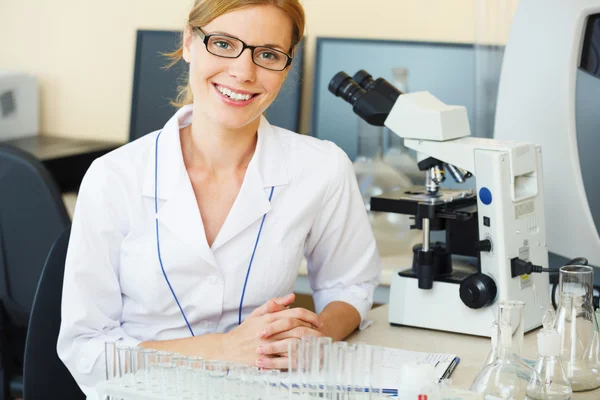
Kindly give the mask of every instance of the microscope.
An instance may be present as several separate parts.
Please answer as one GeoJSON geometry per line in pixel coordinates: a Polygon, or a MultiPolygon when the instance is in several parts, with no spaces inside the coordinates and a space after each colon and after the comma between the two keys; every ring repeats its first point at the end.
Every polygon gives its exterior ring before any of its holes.
{"type": "Polygon", "coordinates": [[[415,217],[411,229],[422,230],[422,243],[413,247],[413,263],[392,276],[389,304],[389,322],[394,325],[401,325],[490,337],[491,327],[497,316],[495,304],[503,300],[519,300],[525,302],[525,332],[540,327],[545,309],[549,306],[549,281],[547,272],[548,260],[544,213],[541,148],[532,144],[471,137],[466,107],[447,105],[428,92],[402,93],[383,78],[375,79],[362,69],[352,77],[342,71],[335,75],[329,85],[329,91],[351,104],[355,113],[369,124],[386,127],[404,139],[405,146],[416,151],[419,169],[425,172],[425,185],[370,198],[371,211],[399,213],[415,217]],[[476,179],[476,190],[454,190],[441,187],[448,175],[459,184],[470,178],[476,179]],[[445,231],[445,243],[430,241],[432,231],[445,231]]]}

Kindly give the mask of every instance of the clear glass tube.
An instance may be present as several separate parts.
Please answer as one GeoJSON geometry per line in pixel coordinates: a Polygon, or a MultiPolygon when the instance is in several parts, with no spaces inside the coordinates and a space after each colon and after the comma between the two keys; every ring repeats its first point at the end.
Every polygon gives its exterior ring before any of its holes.
{"type": "Polygon", "coordinates": [[[289,398],[300,397],[302,393],[301,386],[302,378],[301,374],[302,370],[301,364],[302,344],[301,340],[288,340],[288,371],[287,386],[289,398]]]}
{"type": "Polygon", "coordinates": [[[227,363],[220,361],[214,360],[210,360],[205,362],[206,379],[207,385],[206,384],[207,397],[206,395],[207,400],[219,400],[221,395],[225,392],[225,377],[227,373],[227,363]]]}
{"type": "Polygon", "coordinates": [[[264,385],[264,393],[263,398],[266,400],[274,399],[278,399],[282,395],[281,388],[281,370],[265,370],[262,374],[264,385]]]}
{"type": "Polygon", "coordinates": [[[133,382],[135,387],[140,389],[144,389],[145,381],[145,370],[146,372],[145,363],[145,357],[144,348],[140,347],[135,347],[131,349],[131,360],[132,366],[131,370],[133,378],[133,382]]]}
{"type": "Polygon", "coordinates": [[[191,379],[192,383],[191,388],[192,396],[195,398],[204,399],[204,393],[206,393],[207,381],[206,373],[205,368],[205,361],[203,357],[197,356],[188,356],[188,363],[191,373],[191,379]]]}
{"type": "Polygon", "coordinates": [[[263,384],[262,378],[260,375],[260,369],[256,367],[250,367],[242,371],[241,378],[241,384],[243,392],[246,394],[246,399],[251,400],[260,400],[262,394],[263,384]]]}
{"type": "Polygon", "coordinates": [[[177,395],[182,396],[189,392],[189,386],[186,386],[186,383],[191,380],[190,377],[191,373],[187,357],[182,355],[177,354],[172,357],[172,362],[175,368],[175,391],[177,395]]]}
{"type": "Polygon", "coordinates": [[[564,266],[560,268],[560,276],[559,280],[560,296],[556,322],[556,328],[561,336],[561,358],[573,391],[581,391],[594,389],[600,387],[600,371],[598,327],[592,301],[593,291],[593,267],[577,265],[575,266],[564,266]]]}
{"type": "Polygon", "coordinates": [[[129,346],[121,345],[117,345],[118,373],[122,385],[126,387],[130,387],[134,385],[131,367],[131,349],[129,346]]]}
{"type": "Polygon", "coordinates": [[[244,398],[246,394],[242,391],[241,384],[241,377],[245,370],[249,368],[248,366],[241,364],[236,364],[232,363],[227,365],[227,374],[225,378],[225,390],[224,394],[226,399],[235,399],[244,398]]]}
{"type": "Polygon", "coordinates": [[[303,392],[306,397],[318,397],[318,387],[317,382],[318,378],[318,361],[317,356],[318,350],[316,337],[312,336],[301,337],[301,345],[302,353],[301,353],[302,381],[303,392]]]}
{"type": "Polygon", "coordinates": [[[105,341],[105,366],[106,380],[113,380],[119,377],[118,372],[118,365],[116,349],[116,343],[113,341],[105,341]]]}
{"type": "Polygon", "coordinates": [[[337,398],[341,399],[348,395],[350,384],[350,367],[348,364],[349,359],[348,354],[349,344],[346,342],[341,341],[333,343],[331,356],[334,364],[333,370],[333,378],[336,389],[337,398]]]}
{"type": "Polygon", "coordinates": [[[147,390],[153,393],[160,393],[162,385],[161,376],[159,367],[158,362],[157,351],[153,349],[145,349],[144,351],[146,374],[145,372],[146,386],[147,390]]]}

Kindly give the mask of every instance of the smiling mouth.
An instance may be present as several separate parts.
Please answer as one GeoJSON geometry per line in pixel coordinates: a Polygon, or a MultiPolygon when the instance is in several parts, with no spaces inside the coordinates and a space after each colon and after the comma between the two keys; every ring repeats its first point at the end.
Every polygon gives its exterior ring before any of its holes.
{"type": "Polygon", "coordinates": [[[223,95],[233,100],[240,101],[247,101],[258,95],[258,94],[239,93],[232,90],[224,87],[217,84],[213,84],[217,90],[218,91],[223,95]]]}

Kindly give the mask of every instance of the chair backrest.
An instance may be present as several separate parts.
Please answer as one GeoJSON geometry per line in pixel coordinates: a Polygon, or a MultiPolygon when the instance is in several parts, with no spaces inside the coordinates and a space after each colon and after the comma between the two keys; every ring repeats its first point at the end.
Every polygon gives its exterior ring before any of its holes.
{"type": "Polygon", "coordinates": [[[59,237],[50,251],[37,288],[30,319],[25,350],[24,371],[23,379],[24,389],[24,398],[31,400],[40,400],[50,398],[57,398],[73,400],[85,399],[85,396],[78,386],[70,373],[58,356],[56,348],[61,319],[61,305],[64,268],[70,232],[68,227],[59,237]]]}
{"type": "Polygon", "coordinates": [[[48,253],[54,242],[71,222],[56,183],[40,161],[20,149],[4,144],[0,144],[0,299],[10,324],[23,327],[27,326],[38,281],[48,253]]]}

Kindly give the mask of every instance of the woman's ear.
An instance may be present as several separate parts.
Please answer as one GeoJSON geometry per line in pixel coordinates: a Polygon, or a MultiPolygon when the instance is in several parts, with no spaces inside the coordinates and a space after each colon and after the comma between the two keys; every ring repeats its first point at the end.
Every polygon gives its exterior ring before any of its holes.
{"type": "Polygon", "coordinates": [[[191,57],[191,47],[193,40],[193,28],[188,24],[185,29],[184,31],[182,51],[182,56],[186,63],[190,63],[191,57]]]}

